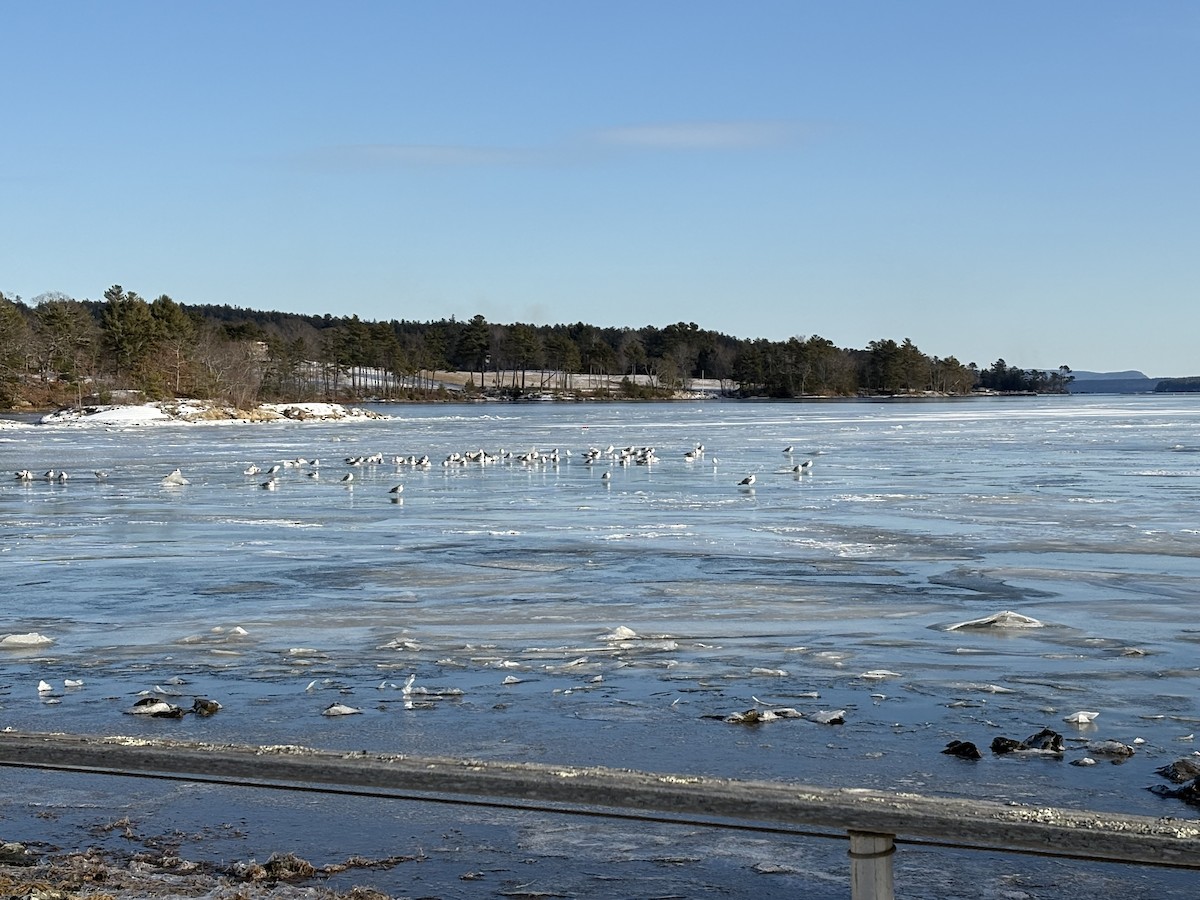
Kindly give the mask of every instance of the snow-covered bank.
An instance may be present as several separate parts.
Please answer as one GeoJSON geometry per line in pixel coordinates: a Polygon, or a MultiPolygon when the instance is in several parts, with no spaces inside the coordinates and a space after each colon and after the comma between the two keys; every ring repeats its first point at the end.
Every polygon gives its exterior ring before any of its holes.
{"type": "Polygon", "coordinates": [[[301,421],[359,421],[390,418],[382,414],[332,403],[280,403],[262,404],[252,409],[241,409],[195,400],[176,400],[130,405],[89,406],[63,409],[45,415],[38,422],[43,425],[115,426],[119,427],[187,423],[301,421]]]}

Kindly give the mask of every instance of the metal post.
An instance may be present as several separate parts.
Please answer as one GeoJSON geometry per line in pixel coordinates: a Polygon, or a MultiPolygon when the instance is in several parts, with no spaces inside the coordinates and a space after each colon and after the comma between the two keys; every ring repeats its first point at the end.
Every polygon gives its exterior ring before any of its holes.
{"type": "Polygon", "coordinates": [[[863,832],[850,830],[848,834],[850,842],[849,855],[851,862],[851,900],[894,900],[894,878],[893,859],[895,848],[893,835],[863,832]]]}

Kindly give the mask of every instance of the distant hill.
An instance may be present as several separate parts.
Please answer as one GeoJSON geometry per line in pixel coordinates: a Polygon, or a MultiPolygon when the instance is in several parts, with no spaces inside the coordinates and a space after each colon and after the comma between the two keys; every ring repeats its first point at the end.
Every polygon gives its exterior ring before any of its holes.
{"type": "Polygon", "coordinates": [[[1073,371],[1074,379],[1068,388],[1071,394],[1153,393],[1162,379],[1149,377],[1140,371],[1132,370],[1113,372],[1073,371]]]}
{"type": "Polygon", "coordinates": [[[1072,370],[1071,374],[1074,376],[1076,381],[1093,380],[1151,380],[1143,372],[1136,370],[1130,370],[1114,372],[1092,372],[1088,371],[1072,370]]]}
{"type": "MultiPolygon", "coordinates": [[[[1070,372],[1074,379],[1068,386],[1068,392],[1072,394],[1114,394],[1200,392],[1200,376],[1178,377],[1150,377],[1137,370],[1130,370],[1110,372],[1074,371],[1070,372]]],[[[1056,370],[1045,370],[1049,373],[1056,370]]]]}

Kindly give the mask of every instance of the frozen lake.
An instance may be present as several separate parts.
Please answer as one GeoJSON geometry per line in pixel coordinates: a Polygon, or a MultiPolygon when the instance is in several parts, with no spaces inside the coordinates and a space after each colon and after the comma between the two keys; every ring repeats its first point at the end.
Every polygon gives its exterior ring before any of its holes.
{"type": "MultiPolygon", "coordinates": [[[[0,431],[0,518],[0,635],[43,634],[52,645],[0,649],[0,727],[577,764],[863,787],[1193,818],[1197,809],[1149,793],[1158,767],[1191,753],[1200,716],[1197,599],[1200,570],[1200,406],[1193,397],[1069,397],[900,402],[375,406],[393,419],[366,422],[92,428],[45,426],[0,431]],[[158,687],[171,703],[209,696],[224,705],[212,718],[157,719],[126,714],[141,693],[158,687]],[[997,735],[1023,739],[1047,726],[1065,737],[1062,759],[999,757],[986,749],[997,735]],[[1137,748],[1123,765],[1070,766],[1103,739],[1137,748]],[[1038,620],[1037,628],[951,628],[1005,610],[1038,620]],[[733,713],[793,707],[805,716],[749,726],[722,721],[733,713]],[[985,758],[971,763],[939,752],[952,739],[976,742],[985,758]],[[70,471],[67,483],[11,479],[19,469],[70,471]],[[315,459],[280,470],[273,491],[244,469],[315,459]],[[621,464],[621,449],[649,447],[657,462],[621,464]],[[483,449],[497,460],[442,465],[447,456],[483,449]],[[1063,721],[1081,709],[1100,713],[1088,726],[1063,721]],[[352,716],[322,715],[333,702],[361,710],[352,716]],[[840,711],[844,724],[819,724],[819,714],[840,711]],[[189,484],[160,483],[176,467],[189,484]],[[346,464],[377,453],[384,464],[346,464]],[[406,463],[428,454],[428,469],[406,463]]],[[[529,828],[524,854],[555,856],[550,835],[603,858],[613,838],[556,822],[529,828]]],[[[776,873],[742,885],[747,848],[727,875],[705,874],[726,897],[797,891],[776,873]]],[[[87,819],[71,787],[38,797],[73,822],[87,819]]],[[[17,822],[37,805],[11,799],[1,809],[0,838],[19,840],[17,822]]],[[[426,888],[446,896],[490,896],[499,880],[426,888]]],[[[1157,873],[1147,896],[1162,895],[1172,876],[1157,873]]],[[[1031,861],[1012,857],[1001,868],[1029,870],[1031,861]]],[[[930,893],[957,897],[951,884],[935,884],[930,893]]]]}

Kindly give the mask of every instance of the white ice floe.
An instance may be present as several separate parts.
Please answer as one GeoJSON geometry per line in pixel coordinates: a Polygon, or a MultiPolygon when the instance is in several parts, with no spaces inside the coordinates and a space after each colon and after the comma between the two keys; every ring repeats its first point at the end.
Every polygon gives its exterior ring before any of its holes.
{"type": "Polygon", "coordinates": [[[403,650],[413,652],[418,652],[423,649],[421,645],[414,641],[402,638],[397,638],[379,646],[375,649],[384,650],[403,650]]]}
{"type": "Polygon", "coordinates": [[[622,625],[618,627],[611,632],[600,637],[599,640],[607,642],[622,641],[628,641],[638,638],[638,634],[631,628],[622,625]]]}
{"type": "Polygon", "coordinates": [[[1070,724],[1081,725],[1091,724],[1100,714],[1098,711],[1079,711],[1063,717],[1063,721],[1070,724]]]}
{"type": "Polygon", "coordinates": [[[53,691],[53,687],[47,682],[43,680],[41,680],[38,685],[37,689],[39,693],[48,693],[53,691]]]}
{"type": "Polygon", "coordinates": [[[1017,692],[1015,690],[999,685],[988,683],[959,683],[952,686],[958,689],[988,693],[999,694],[1012,694],[1017,692]]]}
{"type": "Polygon", "coordinates": [[[806,718],[816,723],[831,725],[844,723],[846,711],[845,709],[827,711],[823,710],[814,713],[808,714],[806,718]]]}
{"type": "Polygon", "coordinates": [[[890,678],[902,677],[901,673],[888,670],[870,670],[862,673],[858,676],[865,680],[884,680],[890,678]]]}
{"type": "Polygon", "coordinates": [[[64,687],[70,689],[75,689],[84,686],[84,681],[80,679],[64,679],[64,687]]]}
{"type": "Polygon", "coordinates": [[[11,649],[33,648],[47,646],[53,643],[53,639],[36,632],[31,632],[22,634],[8,634],[0,637],[0,648],[11,649]]]}
{"type": "Polygon", "coordinates": [[[670,652],[678,649],[678,642],[669,639],[659,640],[639,638],[633,641],[610,642],[606,650],[635,650],[647,652],[658,651],[670,652]]]}
{"type": "Polygon", "coordinates": [[[347,715],[360,714],[363,710],[340,703],[333,703],[324,710],[322,714],[326,716],[342,716],[347,715]]]}
{"type": "Polygon", "coordinates": [[[672,651],[678,649],[678,643],[665,635],[643,636],[626,626],[620,626],[610,632],[597,638],[608,646],[593,652],[599,652],[619,650],[665,651],[672,651]]]}
{"type": "Polygon", "coordinates": [[[126,712],[133,715],[141,715],[160,718],[173,718],[181,715],[182,711],[179,707],[160,698],[152,697],[145,697],[138,701],[126,712]]]}
{"type": "Polygon", "coordinates": [[[750,709],[743,712],[736,712],[724,717],[723,721],[729,724],[742,724],[753,725],[766,722],[777,721],[781,719],[793,719],[804,718],[803,714],[792,708],[777,707],[766,709],[750,709]]]}
{"type": "Polygon", "coordinates": [[[948,626],[945,630],[954,631],[962,629],[991,628],[1039,628],[1044,627],[1044,623],[1034,618],[1011,611],[1003,611],[981,618],[965,621],[948,626]]]}
{"type": "Polygon", "coordinates": [[[787,677],[790,673],[784,669],[776,669],[761,667],[756,667],[751,670],[752,675],[760,676],[787,677]]]}
{"type": "Polygon", "coordinates": [[[431,688],[415,685],[416,675],[410,673],[402,690],[402,694],[406,699],[416,696],[435,698],[458,697],[463,696],[464,692],[457,688],[431,688]]]}
{"type": "Polygon", "coordinates": [[[786,707],[777,708],[764,710],[761,714],[761,718],[765,721],[771,721],[779,719],[794,719],[803,718],[803,714],[794,708],[786,707]]]}

